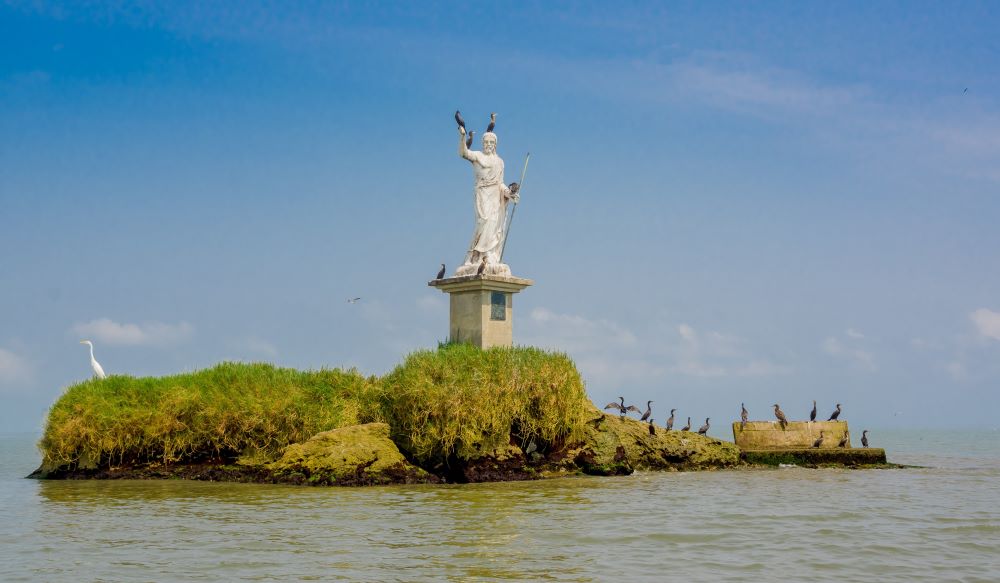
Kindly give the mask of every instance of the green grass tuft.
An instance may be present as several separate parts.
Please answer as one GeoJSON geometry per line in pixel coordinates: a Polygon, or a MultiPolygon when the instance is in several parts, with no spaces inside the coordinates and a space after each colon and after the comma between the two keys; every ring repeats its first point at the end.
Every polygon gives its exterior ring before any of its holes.
{"type": "Polygon", "coordinates": [[[230,457],[241,453],[275,455],[290,443],[301,442],[318,432],[377,419],[365,402],[373,396],[372,382],[355,371],[325,370],[304,372],[258,363],[249,364],[226,362],[206,370],[163,377],[111,376],[104,380],[90,380],[69,387],[50,411],[40,446],[49,465],[73,464],[85,458],[101,465],[153,461],[172,462],[183,460],[230,457]]]}
{"type": "Polygon", "coordinates": [[[362,423],[384,422],[390,425],[393,441],[423,465],[433,465],[453,458],[469,459],[509,444],[512,438],[524,444],[533,439],[540,450],[566,439],[580,439],[587,416],[593,413],[578,372],[567,355],[530,348],[498,348],[483,350],[464,344],[444,344],[437,350],[416,351],[384,378],[365,377],[354,370],[299,371],[260,363],[223,363],[206,370],[163,377],[112,376],[104,380],[90,380],[70,386],[50,410],[41,445],[45,466],[103,466],[150,462],[187,462],[211,459],[272,459],[291,443],[301,443],[319,432],[362,423]]]}
{"type": "Polygon", "coordinates": [[[468,344],[445,344],[435,351],[426,350],[413,353],[398,367],[382,379],[385,417],[392,429],[394,440],[400,448],[424,465],[445,462],[453,455],[460,459],[470,459],[509,444],[512,437],[522,445],[533,439],[541,447],[563,440],[579,438],[591,406],[576,367],[566,354],[547,352],[529,347],[479,349],[468,344]]]}

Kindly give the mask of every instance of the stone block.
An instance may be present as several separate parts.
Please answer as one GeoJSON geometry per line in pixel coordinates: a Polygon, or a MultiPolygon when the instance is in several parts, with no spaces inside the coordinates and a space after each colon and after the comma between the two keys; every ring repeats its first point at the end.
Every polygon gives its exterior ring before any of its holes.
{"type": "MultiPolygon", "coordinates": [[[[787,423],[784,429],[778,421],[747,421],[745,428],[741,428],[741,422],[733,422],[734,441],[741,449],[748,450],[802,448],[811,448],[816,439],[820,437],[820,431],[824,431],[824,440],[820,448],[827,449],[836,449],[843,435],[849,432],[847,421],[795,421],[787,423]]],[[[851,446],[848,440],[847,448],[851,446]]]]}

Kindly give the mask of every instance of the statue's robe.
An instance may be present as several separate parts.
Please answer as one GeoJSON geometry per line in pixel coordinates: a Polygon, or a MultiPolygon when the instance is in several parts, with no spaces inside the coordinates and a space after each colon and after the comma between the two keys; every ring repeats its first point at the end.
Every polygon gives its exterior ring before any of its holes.
{"type": "Polygon", "coordinates": [[[476,219],[475,228],[465,260],[465,265],[478,264],[485,254],[488,265],[499,263],[503,242],[510,190],[504,183],[504,162],[498,155],[469,150],[464,143],[460,142],[460,155],[471,162],[474,170],[474,204],[476,219]]]}

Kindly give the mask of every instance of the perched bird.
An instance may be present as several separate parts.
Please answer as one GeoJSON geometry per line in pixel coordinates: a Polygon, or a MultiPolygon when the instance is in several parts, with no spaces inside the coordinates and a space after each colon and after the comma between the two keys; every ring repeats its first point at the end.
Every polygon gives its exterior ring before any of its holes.
{"type": "Polygon", "coordinates": [[[349,303],[354,304],[352,303],[356,303],[361,299],[363,299],[360,297],[356,297],[352,298],[348,298],[347,301],[349,303]]]}
{"type": "Polygon", "coordinates": [[[90,354],[91,366],[95,376],[101,379],[105,379],[106,375],[103,369],[94,356],[93,349],[93,345],[91,341],[87,340],[84,340],[79,343],[89,345],[90,354]]]}
{"type": "Polygon", "coordinates": [[[819,448],[822,444],[824,440],[824,431],[822,430],[821,429],[819,438],[815,440],[812,447],[815,448],[819,448]]]}
{"type": "Polygon", "coordinates": [[[650,418],[648,423],[649,423],[648,427],[650,435],[655,436],[655,427],[653,424],[654,419],[650,418]]]}
{"type": "Polygon", "coordinates": [[[645,421],[650,418],[651,412],[651,405],[652,401],[648,401],[647,404],[647,409],[642,415],[640,419],[640,421],[645,421]]]}
{"type": "Polygon", "coordinates": [[[487,263],[486,264],[486,259],[484,256],[479,267],[477,271],[477,275],[481,275],[484,273],[487,263]]]}
{"type": "Polygon", "coordinates": [[[968,92],[968,88],[966,88],[963,90],[963,94],[966,94],[968,92]]]}
{"type": "Polygon", "coordinates": [[[459,110],[456,110],[455,115],[455,119],[458,125],[459,126],[464,130],[466,126],[465,125],[464,119],[463,119],[459,110]]]}
{"type": "Polygon", "coordinates": [[[445,265],[443,262],[439,271],[437,274],[435,279],[439,280],[444,278],[446,271],[445,265]]]}
{"type": "Polygon", "coordinates": [[[469,132],[466,140],[466,144],[467,148],[471,148],[473,142],[475,131],[473,130],[469,132]]]}
{"type": "Polygon", "coordinates": [[[623,418],[628,412],[633,411],[639,413],[640,411],[636,406],[632,405],[624,406],[624,397],[619,397],[621,403],[610,403],[604,407],[605,410],[612,409],[617,409],[623,418]]]}
{"type": "Polygon", "coordinates": [[[489,123],[486,131],[489,132],[493,132],[493,131],[495,127],[496,113],[491,113],[490,116],[490,123],[489,123]]]}
{"type": "Polygon", "coordinates": [[[665,425],[666,431],[670,431],[672,428],[674,424],[674,416],[676,409],[671,409],[671,414],[665,425]]]}
{"type": "Polygon", "coordinates": [[[813,402],[813,407],[810,414],[810,422],[812,422],[816,420],[817,412],[817,407],[815,399],[813,402]]]}
{"type": "Polygon", "coordinates": [[[849,433],[845,432],[838,444],[838,448],[846,448],[849,441],[849,433]]]}
{"type": "Polygon", "coordinates": [[[704,425],[699,428],[698,433],[700,435],[705,435],[709,429],[710,428],[709,419],[710,418],[706,418],[706,421],[704,425]]]}
{"type": "Polygon", "coordinates": [[[867,436],[868,430],[864,430],[862,436],[861,441],[864,448],[868,448],[869,444],[867,436]]]}
{"type": "Polygon", "coordinates": [[[690,431],[691,425],[691,419],[689,416],[687,419],[687,424],[683,427],[680,430],[685,432],[690,431]]]}
{"type": "Polygon", "coordinates": [[[833,421],[837,420],[841,412],[841,404],[838,403],[836,406],[836,410],[832,413],[828,420],[829,421],[833,421]]]}
{"type": "Polygon", "coordinates": [[[743,430],[748,420],[748,412],[745,408],[745,404],[741,403],[741,430],[743,430]]]}
{"type": "Polygon", "coordinates": [[[787,419],[785,415],[778,404],[774,404],[774,409],[775,409],[774,413],[780,424],[783,430],[787,427],[787,419]]]}

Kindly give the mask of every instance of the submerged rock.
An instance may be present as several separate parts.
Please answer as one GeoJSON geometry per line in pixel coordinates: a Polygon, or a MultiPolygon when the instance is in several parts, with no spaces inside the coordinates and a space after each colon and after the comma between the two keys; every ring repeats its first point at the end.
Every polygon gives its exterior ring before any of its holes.
{"type": "Polygon", "coordinates": [[[288,445],[279,459],[265,466],[275,481],[319,485],[366,485],[439,482],[437,477],[408,462],[390,438],[388,425],[384,423],[369,423],[322,432],[299,444],[288,445]]]}

